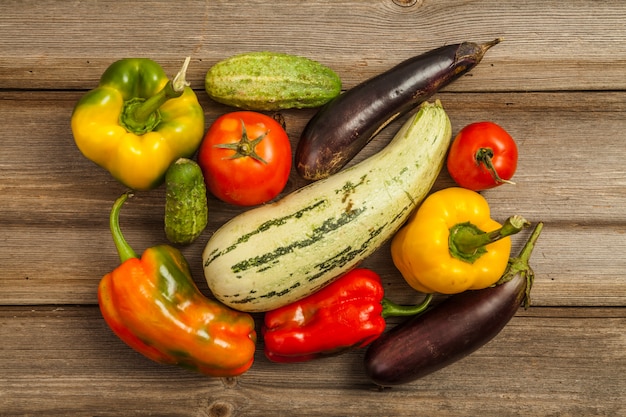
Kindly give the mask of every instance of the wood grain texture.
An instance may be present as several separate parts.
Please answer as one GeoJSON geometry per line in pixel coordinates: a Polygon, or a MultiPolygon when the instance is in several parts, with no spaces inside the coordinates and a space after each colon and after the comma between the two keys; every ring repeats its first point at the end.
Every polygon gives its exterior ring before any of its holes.
{"type": "MultiPolygon", "coordinates": [[[[625,415],[626,367],[626,172],[624,138],[626,130],[626,3],[620,0],[582,1],[418,0],[414,7],[400,7],[391,0],[227,1],[7,0],[0,2],[0,400],[0,416],[403,416],[618,416],[625,415]],[[335,69],[347,89],[413,55],[441,45],[465,41],[480,42],[503,36],[504,42],[490,50],[478,67],[437,94],[451,118],[454,133],[475,120],[493,120],[507,129],[518,142],[520,158],[514,184],[483,192],[497,220],[519,213],[534,222],[542,220],[546,225],[531,259],[536,274],[532,308],[519,312],[498,337],[469,357],[422,380],[392,389],[379,390],[363,376],[363,350],[315,362],[293,365],[274,365],[264,358],[260,341],[252,370],[238,378],[212,379],[177,368],[157,365],[133,351],[113,335],[100,316],[96,296],[98,281],[119,263],[108,228],[110,205],[125,188],[80,154],[73,142],[69,122],[74,104],[84,92],[96,86],[101,73],[114,59],[138,56],[153,58],[173,75],[186,55],[193,57],[188,75],[205,111],[207,125],[231,108],[212,102],[203,91],[203,76],[211,64],[239,52],[270,50],[307,56],[335,69]]],[[[121,227],[137,252],[166,240],[163,230],[164,189],[137,194],[122,211],[121,227]]],[[[209,198],[209,225],[200,240],[181,249],[190,262],[197,285],[210,298],[199,261],[204,244],[219,226],[244,210],[209,198]]],[[[382,275],[387,297],[403,304],[421,298],[404,282],[390,260],[388,243],[363,263],[382,275]]],[[[282,111],[293,146],[315,110],[282,111]]],[[[403,121],[399,119],[386,129],[350,163],[357,163],[385,146],[403,121]]],[[[283,195],[306,184],[293,171],[283,195]]],[[[455,185],[444,169],[432,190],[455,185]]],[[[519,250],[529,233],[514,236],[514,251],[519,250]]],[[[262,315],[254,315],[259,329],[262,315]]]]}
{"type": "Polygon", "coordinates": [[[6,307],[0,311],[0,334],[5,349],[14,352],[10,357],[0,356],[2,391],[2,410],[30,410],[41,415],[106,416],[130,415],[197,416],[243,415],[248,416],[286,416],[355,415],[414,416],[417,410],[423,415],[451,416],[464,415],[507,416],[530,415],[572,415],[617,416],[626,411],[621,399],[626,383],[626,376],[616,364],[626,361],[624,350],[626,318],[624,309],[590,308],[582,315],[568,308],[536,308],[514,318],[498,337],[471,356],[417,382],[381,391],[364,377],[362,362],[364,350],[354,351],[338,357],[300,364],[272,364],[258,353],[254,367],[243,376],[233,379],[209,379],[178,368],[156,365],[129,349],[113,335],[102,321],[96,307],[47,307],[6,307]],[[33,332],[37,333],[37,343],[33,343],[33,332]]]}
{"type": "Polygon", "coordinates": [[[626,86],[623,70],[626,52],[621,29],[626,16],[626,5],[619,0],[595,1],[574,0],[567,8],[559,0],[514,2],[493,0],[468,1],[462,0],[420,1],[413,7],[399,7],[390,0],[368,1],[344,1],[322,0],[307,2],[284,0],[277,2],[251,1],[242,6],[240,2],[186,0],[173,3],[162,1],[66,1],[46,0],[37,2],[12,0],[0,4],[3,27],[0,42],[0,78],[6,88],[83,89],[94,84],[112,60],[130,56],[144,56],[157,59],[173,74],[186,55],[195,58],[189,70],[189,80],[195,85],[201,86],[206,66],[235,53],[257,50],[272,50],[303,55],[333,66],[348,86],[390,67],[405,58],[441,45],[469,40],[480,42],[502,36],[508,46],[495,48],[489,54],[484,68],[477,68],[471,77],[448,88],[455,91],[598,90],[623,90],[626,86]]]}
{"type": "MultiPolygon", "coordinates": [[[[545,306],[626,305],[626,258],[618,257],[607,264],[607,253],[626,253],[625,229],[626,219],[626,170],[621,153],[614,151],[623,147],[621,132],[626,131],[626,93],[470,93],[442,93],[438,95],[452,120],[454,132],[474,120],[490,119],[506,127],[519,143],[520,158],[515,186],[498,188],[484,193],[491,205],[494,218],[502,221],[511,214],[521,214],[531,221],[545,221],[547,226],[532,260],[538,274],[535,303],[545,306]],[[597,144],[590,148],[589,132],[593,132],[597,144]]],[[[7,304],[94,304],[97,281],[119,261],[108,230],[108,215],[112,202],[124,189],[105,172],[83,157],[73,143],[68,120],[80,92],[10,92],[0,102],[0,115],[9,131],[23,134],[5,136],[3,144],[4,161],[0,189],[4,197],[0,203],[3,215],[0,236],[7,244],[0,256],[5,274],[0,275],[0,302],[7,304]],[[19,255],[24,253],[38,262],[24,263],[19,255]]],[[[152,192],[137,195],[122,213],[122,228],[138,252],[166,238],[163,231],[164,191],[162,187],[152,192]]],[[[209,197],[209,225],[201,238],[183,251],[191,261],[196,281],[206,290],[200,260],[204,244],[217,228],[244,209],[229,206],[209,197]]],[[[304,123],[313,110],[283,112],[294,149],[304,123]]],[[[398,273],[390,264],[387,245],[368,260],[368,264],[382,270],[393,283],[402,283],[398,273]]],[[[397,121],[378,136],[352,163],[356,163],[384,146],[403,121],[397,121]]],[[[226,109],[212,103],[199,93],[209,123],[226,109]]],[[[454,185],[445,169],[436,182],[434,190],[454,185]]],[[[283,195],[302,186],[304,182],[293,172],[283,195]]],[[[514,237],[518,250],[527,235],[522,234],[514,237]]]]}

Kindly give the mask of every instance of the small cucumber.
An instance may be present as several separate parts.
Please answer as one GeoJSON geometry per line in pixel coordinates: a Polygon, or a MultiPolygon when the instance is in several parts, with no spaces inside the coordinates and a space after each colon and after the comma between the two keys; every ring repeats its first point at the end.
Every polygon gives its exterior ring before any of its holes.
{"type": "Polygon", "coordinates": [[[208,219],[208,211],[206,187],[201,169],[197,163],[187,158],[180,158],[167,169],[165,178],[166,188],[165,219],[165,232],[167,237],[172,243],[181,244],[189,244],[199,237],[207,225],[208,219]]]}
{"type": "Polygon", "coordinates": [[[205,79],[205,88],[207,93],[213,100],[228,105],[248,110],[271,111],[293,108],[309,108],[321,106],[339,95],[341,91],[341,80],[333,70],[311,59],[288,54],[264,51],[239,54],[216,63],[207,73],[205,79]]]}

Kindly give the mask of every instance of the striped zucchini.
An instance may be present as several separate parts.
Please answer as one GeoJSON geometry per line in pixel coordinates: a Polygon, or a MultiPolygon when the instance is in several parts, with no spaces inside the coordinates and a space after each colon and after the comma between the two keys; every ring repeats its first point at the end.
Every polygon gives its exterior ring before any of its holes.
{"type": "Polygon", "coordinates": [[[438,100],[432,104],[425,101],[416,114],[407,120],[389,144],[379,152],[358,164],[297,190],[274,203],[258,207],[237,216],[217,230],[207,243],[203,253],[204,274],[210,289],[221,302],[237,310],[252,312],[268,311],[298,300],[318,290],[343,273],[351,269],[376,250],[394,234],[429,192],[442,168],[451,138],[450,120],[438,100]]]}

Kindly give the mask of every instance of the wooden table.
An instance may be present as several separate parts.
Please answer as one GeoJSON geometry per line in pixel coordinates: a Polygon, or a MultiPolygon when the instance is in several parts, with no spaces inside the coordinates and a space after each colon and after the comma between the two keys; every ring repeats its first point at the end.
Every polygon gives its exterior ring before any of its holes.
{"type": "MultiPolygon", "coordinates": [[[[429,0],[295,1],[52,1],[6,1],[0,3],[0,117],[2,121],[0,182],[0,414],[4,416],[36,415],[107,416],[414,416],[617,416],[626,414],[626,209],[625,133],[626,127],[626,5],[622,0],[590,1],[429,0]],[[230,108],[212,102],[203,91],[203,76],[213,63],[239,52],[270,50],[307,56],[335,69],[347,89],[409,57],[445,44],[467,41],[484,42],[502,36],[505,42],[491,49],[477,68],[437,94],[452,120],[453,134],[472,121],[493,120],[506,128],[519,143],[520,159],[515,184],[484,192],[497,220],[516,213],[546,224],[531,261],[536,273],[532,308],[520,311],[496,339],[466,359],[413,383],[379,391],[363,374],[363,350],[305,364],[279,365],[265,360],[260,342],[253,367],[240,378],[210,378],[175,367],[158,365],[132,350],[111,333],[99,313],[96,296],[99,279],[119,263],[107,224],[111,202],[126,189],[84,157],[74,145],[69,122],[74,103],[88,90],[96,86],[102,72],[111,62],[124,57],[150,57],[174,75],[186,55],[193,57],[188,76],[204,107],[207,125],[230,108]]],[[[166,240],[163,230],[164,189],[140,193],[124,209],[121,222],[127,238],[138,251],[166,240]]],[[[243,211],[210,198],[210,225],[198,242],[184,249],[200,289],[209,295],[201,267],[201,251],[211,233],[229,218],[243,211]]],[[[421,297],[407,286],[390,261],[388,245],[364,263],[382,275],[389,299],[408,303],[421,297]]],[[[314,110],[283,111],[293,144],[314,110]]],[[[383,131],[354,161],[361,160],[383,147],[399,127],[398,121],[383,131]]],[[[433,190],[454,185],[446,171],[441,172],[433,190]]],[[[293,172],[285,194],[305,184],[293,172]]],[[[514,252],[520,248],[528,233],[514,237],[514,252]]]]}

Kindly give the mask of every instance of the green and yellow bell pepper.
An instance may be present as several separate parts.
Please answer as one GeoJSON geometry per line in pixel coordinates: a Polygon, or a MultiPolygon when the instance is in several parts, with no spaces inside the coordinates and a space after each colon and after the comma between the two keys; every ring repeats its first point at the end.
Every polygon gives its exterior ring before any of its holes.
{"type": "Polygon", "coordinates": [[[190,157],[200,145],[204,132],[204,113],[195,94],[185,79],[188,57],[180,72],[170,81],[161,66],[147,58],[132,58],[115,61],[102,75],[98,87],[85,94],[75,106],[71,119],[71,127],[76,144],[84,156],[106,169],[123,184],[135,190],[149,190],[162,183],[166,171],[171,164],[180,157],[190,157]]]}
{"type": "Polygon", "coordinates": [[[520,216],[512,216],[502,225],[491,218],[489,205],[483,196],[476,192],[462,188],[453,187],[438,191],[428,196],[402,229],[392,238],[391,251],[393,262],[409,285],[418,291],[425,293],[455,294],[470,289],[481,289],[491,286],[499,280],[506,268],[510,257],[511,245],[510,235],[517,233],[530,223],[520,216]]]}

